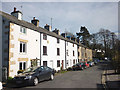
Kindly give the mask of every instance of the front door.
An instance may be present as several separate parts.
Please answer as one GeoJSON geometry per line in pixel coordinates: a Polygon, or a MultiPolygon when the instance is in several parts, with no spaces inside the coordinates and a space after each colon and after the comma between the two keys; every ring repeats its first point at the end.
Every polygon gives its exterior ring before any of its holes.
{"type": "Polygon", "coordinates": [[[50,66],[53,70],[53,60],[50,60],[50,66]]]}
{"type": "Polygon", "coordinates": [[[43,66],[47,66],[47,61],[43,61],[43,66]]]}

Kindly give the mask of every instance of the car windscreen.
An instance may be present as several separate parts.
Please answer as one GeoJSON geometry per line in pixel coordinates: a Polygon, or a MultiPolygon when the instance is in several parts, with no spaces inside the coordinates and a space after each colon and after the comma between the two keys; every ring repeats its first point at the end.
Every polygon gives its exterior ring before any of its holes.
{"type": "Polygon", "coordinates": [[[27,68],[23,73],[33,72],[39,67],[29,67],[31,68],[27,68]]]}
{"type": "Polygon", "coordinates": [[[83,63],[78,63],[79,65],[83,65],[83,63]]]}

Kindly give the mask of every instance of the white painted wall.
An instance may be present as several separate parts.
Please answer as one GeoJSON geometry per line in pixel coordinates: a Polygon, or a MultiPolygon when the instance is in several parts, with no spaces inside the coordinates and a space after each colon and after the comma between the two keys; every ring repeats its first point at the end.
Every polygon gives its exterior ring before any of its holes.
{"type": "Polygon", "coordinates": [[[11,14],[20,20],[22,20],[22,15],[19,11],[19,13],[13,13],[11,14]]]}
{"type": "Polygon", "coordinates": [[[12,28],[14,29],[14,31],[10,33],[14,36],[14,40],[11,40],[11,43],[15,45],[14,48],[11,48],[10,51],[14,53],[14,55],[12,59],[11,57],[11,62],[12,60],[17,62],[16,63],[15,65],[11,65],[10,68],[10,70],[14,70],[14,71],[10,73],[10,77],[11,76],[17,75],[17,71],[19,70],[19,65],[18,58],[28,58],[28,59],[27,63],[26,68],[30,67],[31,63],[30,64],[30,59],[37,59],[35,58],[40,59],[40,33],[37,32],[29,29],[27,27],[27,33],[25,34],[20,32],[20,26],[15,24],[14,25],[12,28]],[[27,45],[27,52],[25,53],[21,53],[19,52],[20,48],[20,41],[18,41],[19,37],[21,39],[28,40],[27,45]]]}
{"type": "Polygon", "coordinates": [[[73,61],[75,58],[75,63],[79,62],[78,61],[78,57],[77,46],[75,43],[73,48],[73,43],[69,42],[67,42],[66,45],[66,52],[68,49],[68,55],[66,55],[66,59],[68,63],[67,66],[67,68],[70,67],[74,66],[73,65],[73,61]],[[74,51],[75,56],[73,56],[73,49],[74,51]]]}
{"type": "Polygon", "coordinates": [[[59,69],[60,71],[61,64],[63,59],[64,61],[64,69],[65,67],[65,41],[64,40],[60,40],[60,43],[57,43],[57,38],[47,35],[47,40],[43,40],[43,34],[41,34],[41,58],[42,56],[41,61],[41,65],[43,65],[43,61],[47,61],[48,68],[49,67],[50,67],[58,71],[59,69]],[[43,46],[47,46],[47,55],[43,55],[43,46]],[[57,56],[57,48],[60,48],[60,56],[57,56]],[[60,60],[60,67],[57,67],[57,60],[60,60]],[[52,59],[53,62],[51,62],[52,59]]]}

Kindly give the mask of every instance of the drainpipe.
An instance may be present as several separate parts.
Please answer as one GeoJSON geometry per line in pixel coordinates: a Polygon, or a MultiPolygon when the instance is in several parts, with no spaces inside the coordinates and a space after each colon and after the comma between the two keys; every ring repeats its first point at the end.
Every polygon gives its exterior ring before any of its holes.
{"type": "Polygon", "coordinates": [[[65,43],[65,68],[67,68],[66,59],[66,40],[65,43]]]}
{"type": "Polygon", "coordinates": [[[41,32],[40,34],[40,67],[41,65],[41,32]]]}
{"type": "Polygon", "coordinates": [[[2,50],[3,52],[2,48],[3,50],[2,45],[2,16],[0,16],[0,82],[2,82],[2,56],[3,58],[2,53],[3,55],[2,50]]]}

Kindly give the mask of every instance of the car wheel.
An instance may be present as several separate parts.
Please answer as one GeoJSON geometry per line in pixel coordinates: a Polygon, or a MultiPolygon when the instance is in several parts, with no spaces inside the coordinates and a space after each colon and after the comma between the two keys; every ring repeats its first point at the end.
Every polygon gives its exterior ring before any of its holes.
{"type": "Polygon", "coordinates": [[[54,75],[52,73],[50,76],[50,80],[53,80],[54,79],[54,75]]]}
{"type": "Polygon", "coordinates": [[[75,69],[72,70],[75,71],[75,69]]]}
{"type": "Polygon", "coordinates": [[[35,87],[38,83],[38,78],[36,76],[33,80],[33,84],[35,87]]]}

